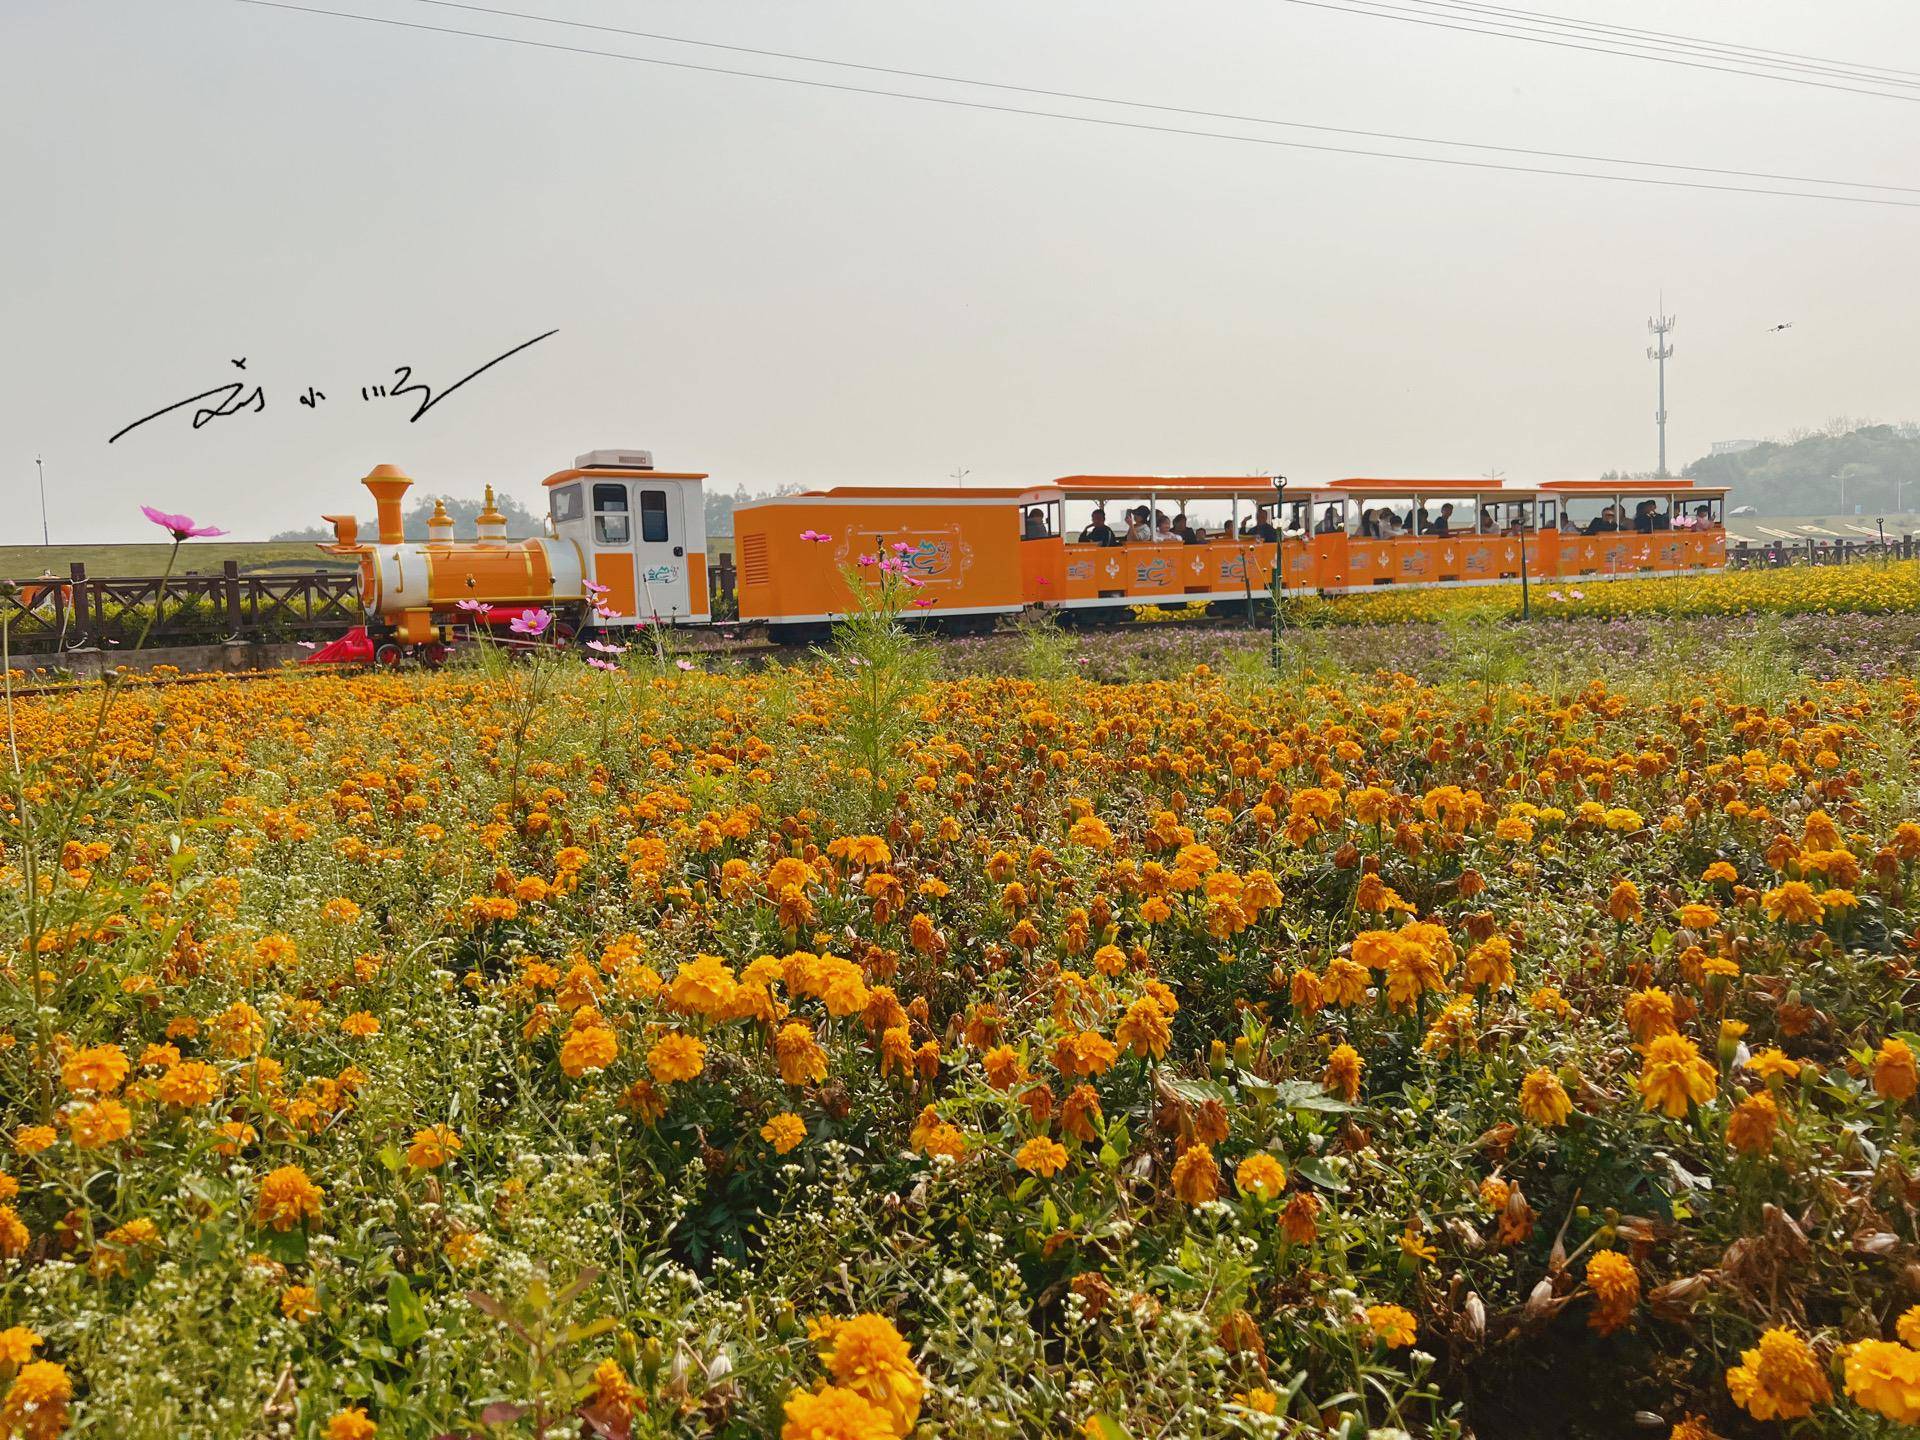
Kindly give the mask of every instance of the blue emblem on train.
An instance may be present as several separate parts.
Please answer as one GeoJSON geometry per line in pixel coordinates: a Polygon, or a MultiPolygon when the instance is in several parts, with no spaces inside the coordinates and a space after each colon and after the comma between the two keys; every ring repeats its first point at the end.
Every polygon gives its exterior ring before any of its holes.
{"type": "Polygon", "coordinates": [[[952,567],[952,548],[949,541],[925,539],[917,542],[916,550],[901,556],[902,562],[909,573],[921,579],[932,579],[947,574],[952,567]]]}
{"type": "Polygon", "coordinates": [[[1139,564],[1136,569],[1136,582],[1143,584],[1164,584],[1169,579],[1170,567],[1166,560],[1157,558],[1139,564]]]}

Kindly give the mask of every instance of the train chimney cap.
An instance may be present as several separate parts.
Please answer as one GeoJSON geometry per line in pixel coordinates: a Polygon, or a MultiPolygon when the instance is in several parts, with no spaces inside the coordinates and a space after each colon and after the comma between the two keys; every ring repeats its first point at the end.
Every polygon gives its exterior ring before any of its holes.
{"type": "Polygon", "coordinates": [[[577,455],[574,468],[583,469],[618,469],[651,470],[655,468],[651,450],[629,449],[600,449],[577,455]]]}
{"type": "Polygon", "coordinates": [[[394,479],[409,479],[397,465],[387,463],[376,465],[368,474],[367,479],[389,478],[394,479]]]}

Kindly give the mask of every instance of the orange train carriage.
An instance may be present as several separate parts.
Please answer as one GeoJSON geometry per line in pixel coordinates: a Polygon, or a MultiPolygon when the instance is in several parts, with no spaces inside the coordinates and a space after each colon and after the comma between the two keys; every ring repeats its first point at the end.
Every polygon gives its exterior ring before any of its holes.
{"type": "MultiPolygon", "coordinates": [[[[1286,595],[1341,595],[1386,586],[1473,586],[1542,580],[1698,573],[1725,568],[1724,489],[1686,482],[1565,480],[1525,488],[1475,479],[1351,479],[1283,488],[1266,477],[1074,476],[1027,488],[840,487],[753,502],[734,511],[739,620],[766,625],[777,638],[818,632],[848,612],[847,570],[861,554],[897,551],[921,588],[926,620],[949,629],[989,628],[996,617],[1038,606],[1099,615],[1142,604],[1249,603],[1269,599],[1277,557],[1286,595]]],[[[412,482],[392,466],[380,466],[363,481],[376,498],[378,538],[362,542],[355,518],[330,516],[336,540],[325,549],[359,560],[361,600],[378,659],[440,658],[455,626],[474,623],[477,603],[496,626],[530,609],[551,610],[567,634],[710,623],[702,472],[657,471],[646,451],[594,451],[543,481],[549,496],[549,535],[511,542],[490,499],[474,539],[456,539],[443,512],[434,515],[426,542],[404,540],[400,500],[412,482]]]]}

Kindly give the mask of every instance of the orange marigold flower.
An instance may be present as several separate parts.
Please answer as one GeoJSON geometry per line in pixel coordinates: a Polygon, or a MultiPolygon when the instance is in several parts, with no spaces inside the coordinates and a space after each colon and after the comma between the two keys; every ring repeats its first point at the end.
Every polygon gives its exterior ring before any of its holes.
{"type": "Polygon", "coordinates": [[[1628,1322],[1641,1290],[1639,1277],[1630,1259],[1616,1250],[1600,1250],[1590,1256],[1585,1267],[1585,1279],[1594,1296],[1595,1303],[1588,1324],[1600,1334],[1609,1334],[1621,1328],[1628,1322]]]}
{"type": "Polygon", "coordinates": [[[1726,1139],[1730,1147],[1744,1154],[1755,1155],[1764,1154],[1771,1149],[1780,1119],[1777,1103],[1769,1092],[1759,1092],[1744,1099],[1729,1116],[1726,1139]]]}
{"type": "Polygon", "coordinates": [[[1890,1037],[1882,1042],[1874,1057],[1872,1072],[1872,1085],[1877,1095],[1898,1102],[1903,1102],[1911,1098],[1920,1086],[1920,1076],[1916,1076],[1916,1062],[1914,1053],[1904,1041],[1890,1037]]]}
{"type": "Polygon", "coordinates": [[[1206,1143],[1194,1143],[1176,1161],[1170,1178],[1176,1195],[1187,1205],[1196,1207],[1215,1199],[1219,1191],[1220,1172],[1209,1147],[1206,1143]]]}
{"type": "Polygon", "coordinates": [[[1015,1162],[1019,1169],[1044,1177],[1050,1177],[1065,1167],[1068,1157],[1065,1147],[1045,1136],[1033,1136],[1021,1146],[1015,1157],[1015,1162]]]}
{"type": "Polygon", "coordinates": [[[773,1147],[776,1153],[784,1155],[794,1149],[805,1139],[807,1131],[804,1121],[795,1113],[783,1112],[772,1117],[761,1127],[760,1136],[773,1147]]]}
{"type": "Polygon", "coordinates": [[[1324,1090],[1350,1103],[1356,1100],[1360,1091],[1363,1068],[1363,1063],[1358,1053],[1351,1045],[1341,1044],[1330,1053],[1321,1081],[1324,1090]]]}
{"type": "Polygon", "coordinates": [[[1920,1352],[1902,1344],[1869,1338],[1848,1347],[1844,1364],[1844,1382],[1847,1395],[1862,1407],[1900,1423],[1910,1425],[1920,1424],[1920,1352]]]}
{"type": "Polygon", "coordinates": [[[1268,1152],[1256,1152],[1241,1160],[1235,1171],[1236,1188],[1243,1195],[1263,1201],[1271,1201],[1278,1198],[1286,1186],[1287,1174],[1284,1164],[1268,1152]]]}
{"type": "Polygon", "coordinates": [[[905,1341],[887,1317],[869,1312],[848,1319],[817,1322],[812,1331],[824,1344],[823,1361],[835,1384],[865,1399],[887,1417],[895,1434],[904,1436],[916,1423],[925,1385],[914,1364],[905,1341]]]}
{"type": "Polygon", "coordinates": [[[1563,1126],[1572,1112],[1571,1101],[1562,1083],[1553,1072],[1544,1068],[1535,1068],[1523,1079],[1519,1102],[1522,1115],[1533,1123],[1549,1127],[1563,1126]]]}
{"type": "Polygon", "coordinates": [[[1607,904],[1608,913],[1618,923],[1625,924],[1639,920],[1644,912],[1638,888],[1630,879],[1621,879],[1612,887],[1607,904]]]}
{"type": "Polygon", "coordinates": [[[104,1099],[73,1111],[68,1116],[69,1135],[75,1147],[84,1150],[100,1148],[126,1137],[132,1129],[132,1115],[125,1105],[115,1099],[104,1099]]]}
{"type": "Polygon", "coordinates": [[[692,1080],[704,1071],[704,1043],[696,1037],[678,1032],[668,1032],[649,1049],[646,1059],[649,1071],[655,1080],[663,1084],[692,1080]]]}
{"type": "Polygon", "coordinates": [[[1151,997],[1142,997],[1133,1001],[1115,1031],[1115,1039],[1120,1045],[1125,1046],[1136,1056],[1142,1057],[1150,1055],[1157,1060],[1164,1057],[1171,1040],[1171,1027],[1156,1002],[1151,997]]]}
{"type": "Polygon", "coordinates": [[[77,1050],[68,1055],[61,1067],[61,1080],[66,1089],[80,1093],[101,1096],[111,1094],[118,1090],[130,1069],[129,1061],[119,1045],[103,1044],[77,1050]]]}
{"type": "Polygon", "coordinates": [[[1672,1033],[1656,1036],[1646,1049],[1639,1085],[1643,1098],[1643,1107],[1648,1110],[1659,1108],[1671,1118],[1685,1117],[1692,1105],[1707,1102],[1714,1093],[1716,1076],[1712,1065],[1701,1057],[1691,1038],[1672,1033]]]}
{"type": "Polygon", "coordinates": [[[618,1042],[610,1028],[596,1024],[572,1028],[562,1043],[559,1054],[559,1066],[568,1077],[578,1079],[587,1074],[604,1070],[619,1054],[618,1042]]]}
{"type": "Polygon", "coordinates": [[[795,1087],[823,1081],[827,1074],[827,1056],[808,1025],[796,1021],[785,1024],[774,1038],[775,1055],[784,1083],[795,1087]]]}
{"type": "Polygon", "coordinates": [[[301,1325],[319,1317],[320,1311],[316,1294],[312,1287],[302,1284],[296,1284],[288,1287],[280,1296],[279,1307],[283,1317],[301,1325]]]}
{"type": "Polygon", "coordinates": [[[1757,1346],[1742,1352],[1740,1365],[1727,1369],[1725,1380],[1733,1400],[1757,1420],[1796,1419],[1810,1415],[1813,1405],[1830,1403],[1833,1394],[1823,1368],[1809,1346],[1794,1332],[1779,1327],[1764,1331],[1757,1346]]]}
{"type": "Polygon", "coordinates": [[[463,1142],[454,1130],[443,1124],[439,1124],[415,1132],[406,1155],[407,1164],[420,1169],[436,1169],[445,1165],[464,1148],[463,1142]]]}
{"type": "Polygon", "coordinates": [[[380,1021],[369,1012],[363,1010],[354,1012],[344,1017],[340,1023],[340,1028],[343,1033],[355,1038],[368,1038],[378,1033],[381,1028],[380,1021]]]}
{"type": "Polygon", "coordinates": [[[1761,899],[1769,919],[1788,924],[1818,924],[1824,917],[1824,908],[1819,898],[1805,881],[1789,880],[1765,892],[1761,899]]]}
{"type": "Polygon", "coordinates": [[[895,1433],[889,1413],[851,1390],[836,1386],[827,1386],[816,1392],[798,1391],[785,1402],[781,1440],[894,1440],[895,1433]]]}
{"type": "Polygon", "coordinates": [[[73,1393],[71,1381],[62,1365],[46,1361],[35,1361],[21,1367],[0,1404],[0,1435],[12,1440],[51,1440],[67,1427],[68,1405],[73,1393]]]}
{"type": "Polygon", "coordinates": [[[255,1222],[283,1232],[319,1217],[322,1204],[322,1192],[299,1165],[287,1165],[275,1169],[263,1179],[255,1207],[255,1222]]]}
{"type": "Polygon", "coordinates": [[[377,1428],[362,1407],[350,1406],[331,1416],[324,1430],[325,1440],[373,1440],[377,1433],[377,1428]]]}
{"type": "Polygon", "coordinates": [[[202,1061],[183,1061],[173,1066],[154,1083],[154,1095],[163,1103],[182,1108],[190,1108],[211,1103],[220,1096],[224,1083],[221,1074],[212,1066],[202,1061]]]}
{"type": "Polygon", "coordinates": [[[1375,1336],[1390,1349],[1402,1348],[1412,1345],[1417,1338],[1417,1322],[1411,1312],[1397,1304],[1368,1305],[1365,1309],[1366,1323],[1375,1336]]]}

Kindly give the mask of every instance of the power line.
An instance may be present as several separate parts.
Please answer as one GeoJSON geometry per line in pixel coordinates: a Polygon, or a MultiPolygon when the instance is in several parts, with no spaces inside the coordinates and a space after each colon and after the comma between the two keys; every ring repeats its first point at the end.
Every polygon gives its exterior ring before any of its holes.
{"type": "Polygon", "coordinates": [[[1539,158],[1647,168],[1712,175],[1920,194],[1920,187],[1654,161],[1446,139],[1335,126],[1133,100],[1102,95],[968,78],[943,73],[913,70],[559,18],[456,0],[413,0],[419,4],[648,40],[927,81],[1207,119],[1264,125],[1361,138],[1452,147],[1539,158]]]}
{"type": "Polygon", "coordinates": [[[1168,126],[1109,117],[1081,115],[749,71],[419,23],[270,0],[234,0],[242,4],[431,33],[478,39],[559,53],[605,58],[697,73],[717,74],[803,87],[1110,128],[1307,151],[1493,171],[1586,179],[1625,184],[1920,209],[1920,202],[1865,195],[1845,195],[1561,169],[1556,167],[1526,166],[1448,156],[1419,155],[1168,126]]]}
{"type": "Polygon", "coordinates": [[[1909,102],[1920,101],[1920,95],[1904,95],[1785,74],[1777,74],[1680,58],[1675,55],[1643,53],[1520,32],[1464,23],[1453,23],[1443,18],[1390,12],[1395,7],[1357,8],[1379,0],[1353,0],[1345,5],[1328,0],[1280,0],[1288,4],[1340,13],[1461,32],[1510,38],[1551,47],[1644,60],[1689,68],[1773,80],[1783,83],[1909,102]]]}
{"type": "Polygon", "coordinates": [[[1837,67],[1866,76],[1878,72],[1885,75],[1920,78],[1920,71],[1814,56],[1792,51],[1776,50],[1638,27],[1624,26],[1469,0],[1411,0],[1416,4],[1430,7],[1477,11],[1549,22],[1577,30],[1605,31],[1754,57],[1759,60],[1778,59],[1837,67]]]}

